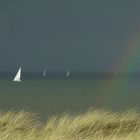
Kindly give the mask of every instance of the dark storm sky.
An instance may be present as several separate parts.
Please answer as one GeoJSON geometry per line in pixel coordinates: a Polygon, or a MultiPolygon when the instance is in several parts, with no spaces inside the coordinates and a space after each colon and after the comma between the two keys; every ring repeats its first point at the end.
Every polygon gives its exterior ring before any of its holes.
{"type": "Polygon", "coordinates": [[[140,0],[67,0],[1,0],[0,3],[0,71],[15,70],[20,66],[23,66],[24,70],[27,71],[31,70],[35,71],[43,69],[45,67],[51,71],[63,71],[69,69],[76,71],[113,71],[117,61],[119,60],[127,46],[123,44],[128,42],[136,27],[139,27],[140,23],[140,0]]]}

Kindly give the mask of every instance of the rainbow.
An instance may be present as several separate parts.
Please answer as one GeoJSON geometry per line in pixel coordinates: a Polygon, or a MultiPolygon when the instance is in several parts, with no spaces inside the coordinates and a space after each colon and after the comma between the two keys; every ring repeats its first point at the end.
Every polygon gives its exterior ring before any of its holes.
{"type": "Polygon", "coordinates": [[[132,36],[130,37],[129,41],[123,44],[122,46],[125,46],[123,51],[122,52],[121,56],[117,61],[114,66],[114,72],[116,71],[118,75],[117,74],[115,78],[114,79],[115,73],[113,77],[108,79],[103,87],[99,89],[98,93],[103,93],[105,98],[108,98],[109,101],[113,101],[117,98],[119,98],[124,95],[121,95],[123,92],[127,87],[127,83],[129,79],[129,74],[133,73],[137,67],[140,63],[140,32],[134,32],[132,36]],[[122,81],[124,81],[125,82],[124,86],[122,85],[122,81]],[[109,96],[108,94],[109,91],[109,96]],[[117,92],[117,96],[116,94],[117,92]]]}
{"type": "Polygon", "coordinates": [[[133,71],[136,66],[138,61],[137,61],[139,56],[140,59],[140,33],[136,33],[130,40],[129,38],[129,42],[124,46],[126,46],[124,51],[123,52],[122,57],[120,57],[119,63],[118,63],[116,68],[114,69],[117,69],[119,71],[123,74],[128,73],[133,71]]]}

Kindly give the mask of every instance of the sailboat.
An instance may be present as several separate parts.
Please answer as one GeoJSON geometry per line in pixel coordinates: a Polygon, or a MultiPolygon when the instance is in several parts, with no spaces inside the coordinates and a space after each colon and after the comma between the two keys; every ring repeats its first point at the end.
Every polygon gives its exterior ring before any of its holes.
{"type": "Polygon", "coordinates": [[[114,73],[116,77],[118,75],[118,71],[116,71],[114,73]]]}
{"type": "Polygon", "coordinates": [[[42,76],[45,77],[47,72],[46,69],[44,69],[43,74],[42,76]]]}
{"type": "Polygon", "coordinates": [[[21,67],[20,67],[14,79],[12,80],[15,82],[20,82],[21,80],[21,67]]]}
{"type": "Polygon", "coordinates": [[[66,72],[66,77],[68,78],[70,75],[71,70],[70,72],[70,70],[66,72]]]}

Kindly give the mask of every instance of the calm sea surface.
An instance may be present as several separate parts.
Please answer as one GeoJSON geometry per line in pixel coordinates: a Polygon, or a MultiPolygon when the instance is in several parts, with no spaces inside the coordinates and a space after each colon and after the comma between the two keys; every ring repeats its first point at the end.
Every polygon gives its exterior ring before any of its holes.
{"type": "Polygon", "coordinates": [[[31,111],[39,113],[43,116],[62,113],[63,112],[69,112],[71,113],[76,112],[80,112],[85,111],[91,107],[96,108],[103,108],[109,110],[119,110],[126,109],[131,107],[135,107],[140,108],[140,81],[139,77],[131,78],[124,78],[124,79],[116,77],[98,76],[85,75],[71,76],[69,78],[65,78],[65,76],[61,75],[54,75],[48,76],[44,78],[40,76],[30,76],[26,75],[22,80],[22,82],[18,83],[12,81],[12,77],[5,77],[3,76],[0,80],[0,109],[3,110],[15,109],[18,110],[23,109],[27,109],[31,111]]]}

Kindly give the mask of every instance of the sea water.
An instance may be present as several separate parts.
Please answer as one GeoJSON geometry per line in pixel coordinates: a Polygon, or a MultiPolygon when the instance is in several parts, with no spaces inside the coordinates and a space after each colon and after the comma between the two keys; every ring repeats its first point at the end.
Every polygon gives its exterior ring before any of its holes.
{"type": "Polygon", "coordinates": [[[138,77],[127,79],[129,80],[119,80],[119,88],[111,82],[117,81],[117,77],[111,77],[100,75],[101,76],[93,75],[79,75],[74,75],[67,78],[61,74],[56,75],[47,75],[45,78],[40,75],[31,75],[33,76],[26,75],[23,79],[22,77],[22,82],[13,82],[11,77],[3,76],[0,80],[0,110],[6,111],[12,109],[16,110],[20,110],[25,109],[37,113],[41,114],[43,116],[47,116],[56,114],[60,114],[65,112],[74,113],[86,111],[91,108],[103,109],[110,110],[120,110],[135,107],[140,108],[140,81],[138,77]]]}

